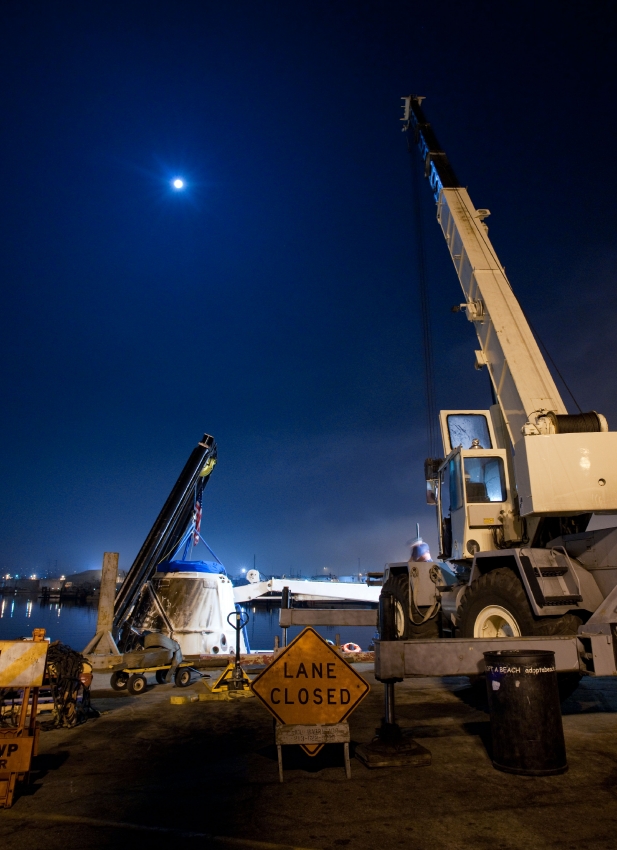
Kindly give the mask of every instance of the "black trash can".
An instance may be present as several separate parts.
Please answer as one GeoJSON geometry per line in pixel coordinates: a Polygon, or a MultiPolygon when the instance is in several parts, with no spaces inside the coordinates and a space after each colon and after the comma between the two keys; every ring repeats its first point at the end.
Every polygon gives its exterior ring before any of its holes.
{"type": "Polygon", "coordinates": [[[540,776],[563,773],[568,769],[565,748],[554,652],[538,650],[504,650],[484,652],[492,738],[492,760],[495,768],[511,773],[540,776]]]}

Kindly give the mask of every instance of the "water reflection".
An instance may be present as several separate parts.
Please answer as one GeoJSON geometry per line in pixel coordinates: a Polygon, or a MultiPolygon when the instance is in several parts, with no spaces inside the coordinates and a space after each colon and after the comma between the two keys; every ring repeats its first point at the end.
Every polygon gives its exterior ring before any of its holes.
{"type": "MultiPolygon", "coordinates": [[[[97,604],[81,603],[75,600],[68,601],[32,600],[26,596],[16,595],[11,597],[0,597],[0,639],[14,639],[31,636],[33,628],[45,628],[50,640],[59,640],[80,651],[87,645],[96,632],[97,604]]],[[[250,617],[247,629],[251,650],[271,650],[274,645],[274,636],[283,636],[279,624],[279,606],[275,604],[252,604],[248,609],[250,617]]],[[[366,650],[374,635],[374,627],[343,627],[332,626],[316,628],[322,636],[334,641],[338,633],[342,643],[354,642],[366,650]]],[[[301,631],[302,627],[288,628],[288,642],[301,631]]]]}
{"type": "Polygon", "coordinates": [[[10,597],[0,597],[0,639],[15,639],[31,636],[33,628],[46,628],[47,636],[52,640],[59,640],[80,651],[87,644],[94,634],[96,628],[97,606],[91,604],[74,601],[52,602],[47,598],[38,600],[17,594],[10,597]]]}

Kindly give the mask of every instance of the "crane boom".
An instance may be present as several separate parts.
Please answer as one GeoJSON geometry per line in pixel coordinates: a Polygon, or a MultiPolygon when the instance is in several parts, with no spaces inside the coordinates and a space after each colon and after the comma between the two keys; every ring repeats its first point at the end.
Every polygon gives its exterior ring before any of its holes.
{"type": "Polygon", "coordinates": [[[196,487],[201,477],[204,488],[216,463],[217,447],[213,437],[205,433],[202,439],[193,450],[140,550],[119,591],[116,599],[113,626],[114,636],[120,636],[119,641],[122,646],[122,632],[146,584],[155,575],[157,564],[175,552],[189,524],[194,507],[196,487]]]}
{"type": "Polygon", "coordinates": [[[466,301],[461,307],[475,327],[480,346],[475,365],[487,367],[512,443],[515,447],[521,438],[523,429],[535,412],[550,411],[558,415],[568,414],[566,408],[489,238],[484,220],[489,211],[475,208],[466,189],[460,185],[421,108],[421,97],[411,96],[405,98],[405,129],[414,133],[425,162],[425,168],[437,205],[437,216],[449,249],[466,301]]]}

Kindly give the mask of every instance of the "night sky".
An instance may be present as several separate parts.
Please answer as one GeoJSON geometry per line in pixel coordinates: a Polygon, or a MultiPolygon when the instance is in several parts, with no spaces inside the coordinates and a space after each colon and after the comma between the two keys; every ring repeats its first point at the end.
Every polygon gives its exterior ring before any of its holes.
{"type": "MultiPolygon", "coordinates": [[[[597,409],[616,427],[617,194],[615,112],[617,8],[614,3],[528,2],[226,2],[36,2],[2,3],[0,65],[2,83],[1,322],[2,371],[0,568],[31,573],[56,565],[62,573],[99,567],[105,550],[120,551],[122,568],[129,567],[187,457],[204,432],[215,435],[220,457],[204,502],[203,534],[231,573],[256,562],[263,573],[347,573],[406,558],[417,520],[429,541],[436,539],[434,512],[424,504],[423,460],[427,452],[416,238],[410,159],[399,125],[401,96],[426,94],[425,110],[476,207],[490,207],[489,232],[519,299],[583,409],[597,409]],[[186,191],[173,192],[170,180],[185,178],[186,191]]],[[[471,408],[490,405],[488,376],[473,369],[475,333],[463,315],[449,312],[462,294],[437,224],[428,185],[421,183],[438,406],[471,408]]]]}

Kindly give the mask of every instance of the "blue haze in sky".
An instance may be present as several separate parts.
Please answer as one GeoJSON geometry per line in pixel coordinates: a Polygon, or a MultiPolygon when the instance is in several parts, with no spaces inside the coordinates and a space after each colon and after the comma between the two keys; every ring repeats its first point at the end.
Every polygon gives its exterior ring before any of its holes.
{"type": "MultiPolygon", "coordinates": [[[[516,293],[584,410],[597,409],[617,428],[616,365],[615,44],[617,13],[611,4],[532,3],[292,2],[28,2],[2,7],[0,65],[4,98],[0,142],[2,189],[0,341],[2,364],[0,569],[31,572],[56,563],[63,573],[100,566],[104,550],[120,551],[122,568],[128,568],[193,446],[206,430],[218,440],[219,462],[205,495],[203,534],[231,572],[254,563],[265,573],[377,570],[387,561],[406,558],[416,524],[434,542],[434,515],[424,503],[423,459],[427,453],[416,238],[410,164],[399,122],[402,95],[426,94],[425,111],[477,207],[490,207],[489,231],[516,293]]],[[[475,335],[463,315],[450,313],[461,292],[438,227],[429,187],[421,183],[438,405],[479,409],[490,404],[488,377],[473,370],[475,335]]]]}

